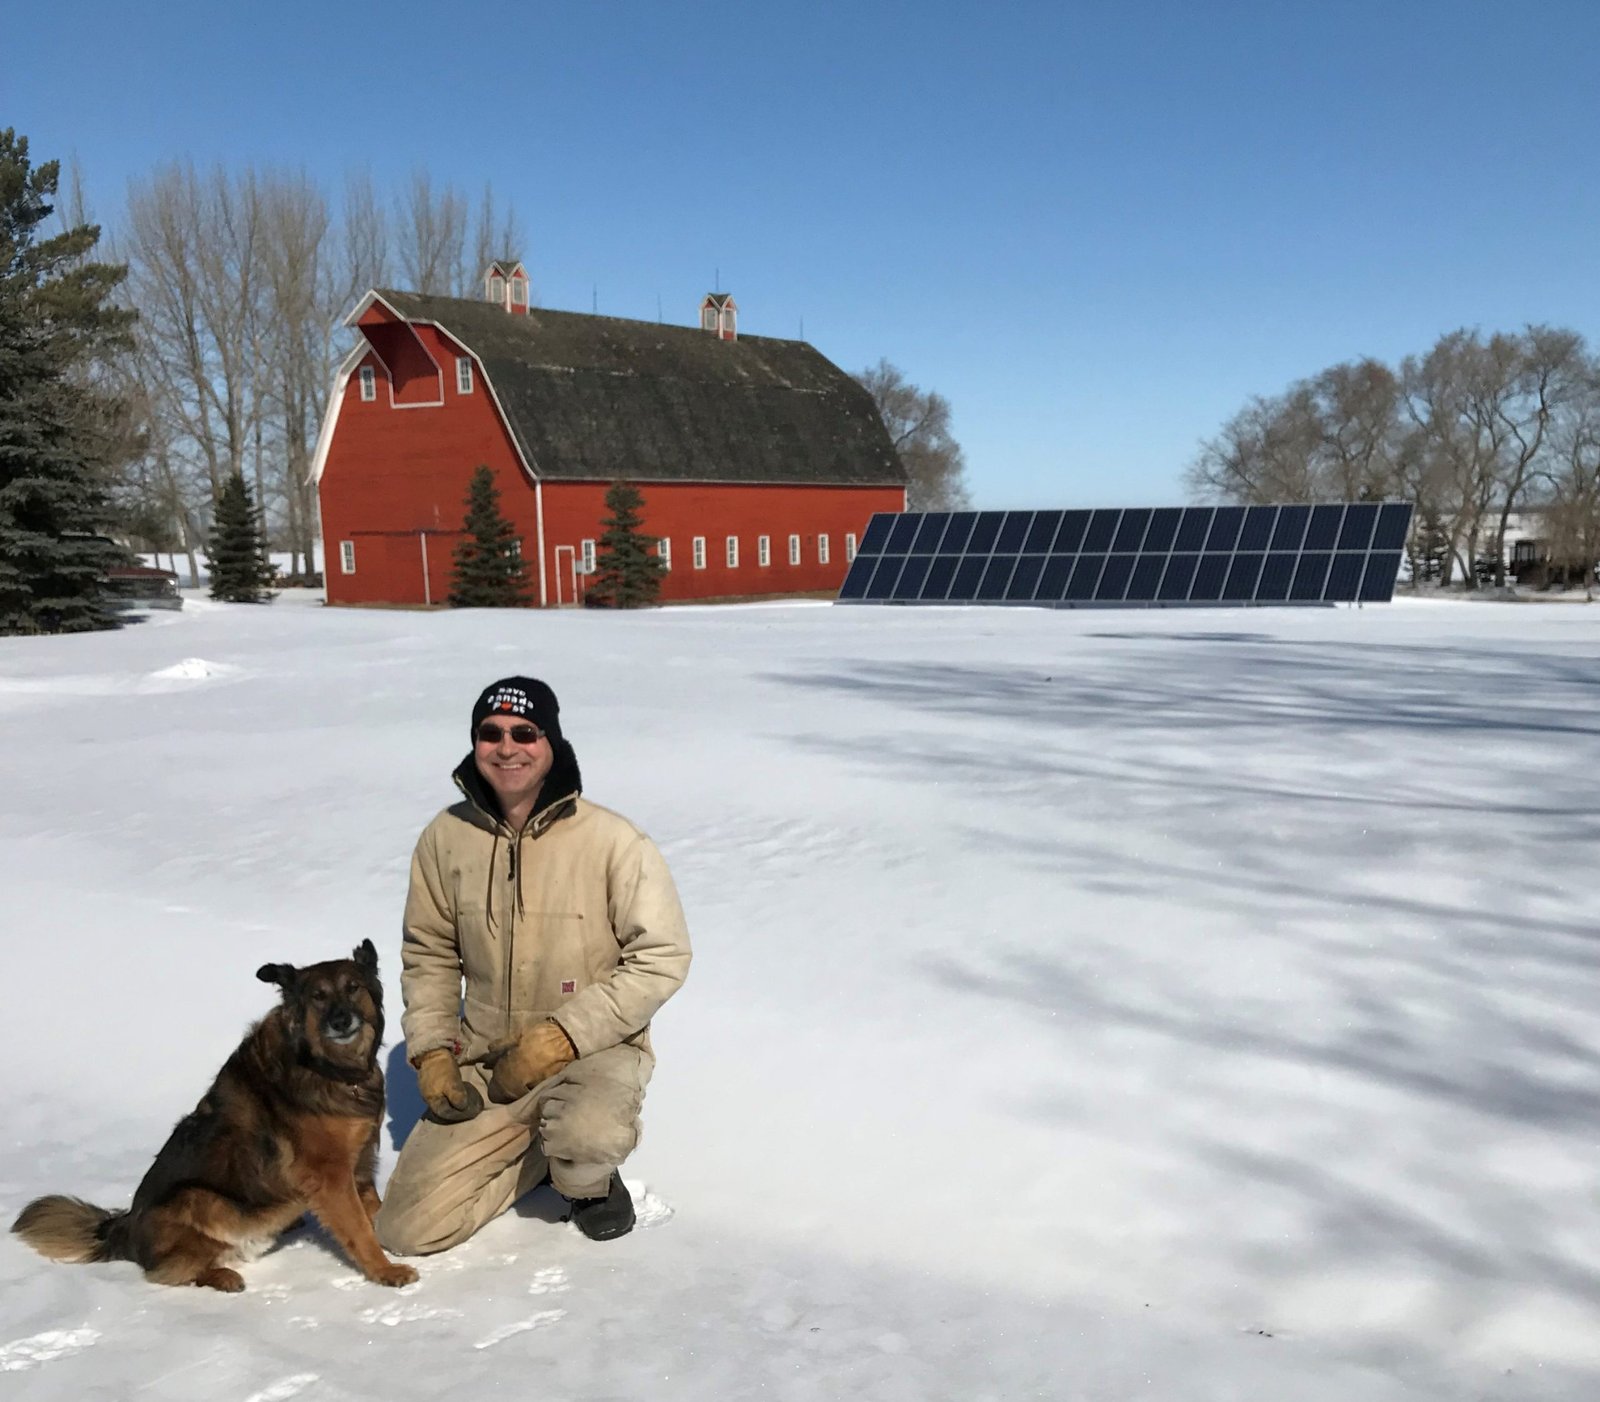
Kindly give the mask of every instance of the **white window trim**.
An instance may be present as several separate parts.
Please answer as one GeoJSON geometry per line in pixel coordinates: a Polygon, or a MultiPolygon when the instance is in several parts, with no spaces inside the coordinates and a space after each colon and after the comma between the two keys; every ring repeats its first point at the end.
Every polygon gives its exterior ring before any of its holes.
{"type": "Polygon", "coordinates": [[[726,538],[726,562],[728,568],[737,568],[739,564],[739,538],[735,535],[731,535],[726,538]]]}
{"type": "Polygon", "coordinates": [[[490,295],[487,300],[504,307],[506,295],[507,279],[497,273],[490,276],[488,283],[490,295]]]}
{"type": "Polygon", "coordinates": [[[526,307],[528,303],[527,290],[528,282],[526,277],[514,276],[509,279],[510,295],[510,305],[514,307],[526,307]]]}
{"type": "Polygon", "coordinates": [[[670,538],[662,537],[657,541],[657,553],[664,571],[670,572],[672,567],[671,558],[671,545],[670,538]]]}
{"type": "Polygon", "coordinates": [[[789,565],[798,566],[801,562],[801,537],[797,534],[790,534],[789,539],[789,565]]]}
{"type": "Polygon", "coordinates": [[[829,538],[827,534],[820,534],[817,538],[817,559],[819,565],[829,565],[830,549],[829,538]]]}
{"type": "Polygon", "coordinates": [[[764,568],[770,566],[770,537],[762,534],[758,539],[758,565],[764,568]]]}
{"type": "Polygon", "coordinates": [[[457,378],[457,390],[459,394],[471,394],[473,390],[473,374],[471,356],[458,356],[456,360],[457,378]]]}
{"type": "Polygon", "coordinates": [[[847,563],[853,563],[856,557],[857,538],[855,534],[846,532],[845,537],[845,557],[847,563]]]}
{"type": "Polygon", "coordinates": [[[377,399],[376,386],[376,376],[375,367],[365,365],[360,368],[359,374],[360,384],[360,397],[363,402],[373,402],[377,399]]]}
{"type": "Polygon", "coordinates": [[[343,574],[352,575],[356,572],[355,546],[353,541],[347,540],[341,542],[340,548],[341,570],[343,574]]]}
{"type": "Polygon", "coordinates": [[[596,552],[596,544],[594,539],[582,539],[581,544],[581,561],[580,572],[588,576],[597,572],[596,552]]]}
{"type": "Polygon", "coordinates": [[[697,570],[702,570],[706,568],[706,539],[702,536],[695,536],[692,541],[693,557],[693,567],[697,570]]]}

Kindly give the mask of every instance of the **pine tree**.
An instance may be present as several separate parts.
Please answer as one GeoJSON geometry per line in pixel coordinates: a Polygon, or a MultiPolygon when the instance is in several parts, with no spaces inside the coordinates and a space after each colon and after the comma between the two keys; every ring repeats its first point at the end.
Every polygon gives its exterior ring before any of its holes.
{"type": "Polygon", "coordinates": [[[596,574],[585,599],[592,604],[629,609],[656,603],[664,570],[660,557],[654,551],[657,541],[642,530],[643,497],[637,486],[619,481],[608,489],[604,503],[612,515],[604,519],[598,545],[596,574]]]}
{"type": "Polygon", "coordinates": [[[48,239],[37,238],[42,224],[51,215],[59,178],[59,162],[31,166],[26,139],[9,128],[0,131],[0,634],[75,632],[119,626],[104,592],[106,569],[127,557],[101,533],[108,520],[106,425],[117,404],[93,373],[109,353],[125,344],[134,314],[106,304],[126,275],[126,267],[89,261],[101,231],[84,223],[48,239]]]}
{"type": "Polygon", "coordinates": [[[1441,514],[1436,507],[1425,505],[1419,510],[1414,537],[1414,559],[1413,578],[1415,583],[1434,582],[1442,579],[1450,545],[1441,514]]]}
{"type": "Polygon", "coordinates": [[[210,594],[212,598],[229,602],[252,603],[269,602],[274,596],[269,588],[274,572],[270,559],[263,522],[243,475],[235,472],[224,484],[218,498],[207,554],[211,579],[210,594]]]}
{"type": "Polygon", "coordinates": [[[472,476],[467,496],[463,538],[456,547],[449,602],[452,607],[515,607],[529,604],[529,579],[513,524],[500,513],[499,495],[491,469],[481,465],[472,476]]]}

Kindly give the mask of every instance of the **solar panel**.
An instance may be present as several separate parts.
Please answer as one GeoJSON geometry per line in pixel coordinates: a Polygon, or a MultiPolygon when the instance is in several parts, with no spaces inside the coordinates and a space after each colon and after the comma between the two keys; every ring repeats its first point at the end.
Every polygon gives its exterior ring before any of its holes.
{"type": "Polygon", "coordinates": [[[841,602],[1027,604],[1052,607],[1311,605],[1339,602],[1386,602],[1391,599],[1412,516],[1412,505],[1401,501],[1203,507],[904,513],[877,513],[870,519],[838,597],[841,602]]]}

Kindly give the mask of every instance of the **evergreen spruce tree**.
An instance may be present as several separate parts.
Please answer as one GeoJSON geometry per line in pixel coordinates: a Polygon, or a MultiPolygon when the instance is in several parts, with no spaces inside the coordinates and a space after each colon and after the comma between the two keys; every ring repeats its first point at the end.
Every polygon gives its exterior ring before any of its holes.
{"type": "Polygon", "coordinates": [[[1435,582],[1442,579],[1450,545],[1441,514],[1436,507],[1424,506],[1419,512],[1414,534],[1414,583],[1435,582]]]}
{"type": "Polygon", "coordinates": [[[210,592],[211,598],[231,602],[254,603],[269,602],[274,596],[269,588],[274,573],[262,520],[243,475],[235,472],[224,484],[218,497],[207,552],[211,580],[210,592]]]}
{"type": "Polygon", "coordinates": [[[0,634],[74,632],[118,626],[104,595],[105,571],[127,556],[101,534],[108,522],[106,426],[117,404],[94,374],[109,353],[125,344],[134,314],[107,304],[127,267],[89,261],[101,232],[94,225],[79,225],[48,239],[38,237],[58,188],[59,162],[31,166],[27,139],[9,128],[0,131],[0,634]]]}
{"type": "Polygon", "coordinates": [[[490,468],[480,465],[469,482],[463,539],[456,545],[449,603],[453,607],[523,607],[530,602],[528,572],[520,553],[514,526],[500,513],[499,494],[490,468]]]}
{"type": "Polygon", "coordinates": [[[604,519],[598,544],[596,573],[585,601],[602,606],[633,609],[656,603],[665,568],[655,551],[656,539],[642,531],[643,496],[636,486],[619,481],[608,489],[604,502],[611,515],[604,519]]]}

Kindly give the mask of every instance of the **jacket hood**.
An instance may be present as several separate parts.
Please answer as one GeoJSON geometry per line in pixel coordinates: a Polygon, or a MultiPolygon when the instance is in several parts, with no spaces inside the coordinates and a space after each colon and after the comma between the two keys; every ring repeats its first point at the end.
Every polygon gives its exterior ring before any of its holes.
{"type": "MultiPolygon", "coordinates": [[[[543,813],[581,793],[581,775],[575,753],[570,743],[563,738],[553,745],[553,765],[542,786],[529,822],[531,828],[543,813]]],[[[478,771],[473,755],[470,751],[452,773],[455,784],[485,818],[484,827],[496,827],[504,823],[505,819],[497,796],[478,771]]]]}

